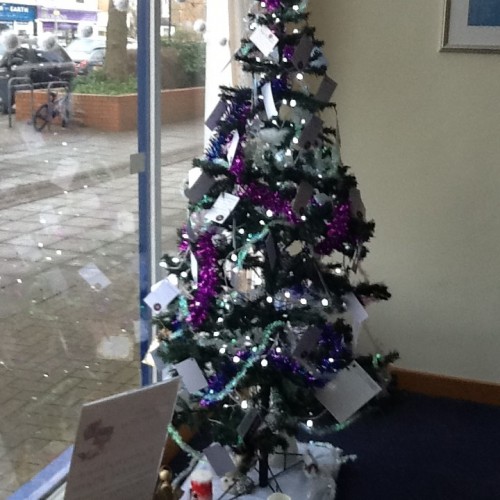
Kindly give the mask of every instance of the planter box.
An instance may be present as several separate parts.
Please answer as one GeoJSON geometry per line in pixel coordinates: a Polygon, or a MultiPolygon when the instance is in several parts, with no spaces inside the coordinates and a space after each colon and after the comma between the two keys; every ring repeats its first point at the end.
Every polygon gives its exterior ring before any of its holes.
{"type": "MultiPolygon", "coordinates": [[[[92,94],[80,94],[74,93],[72,97],[73,101],[73,113],[76,120],[84,126],[106,131],[118,131],[135,130],[137,126],[137,94],[131,94],[112,96],[92,94]]],[[[165,90],[161,91],[161,112],[162,124],[175,123],[204,117],[204,87],[165,90]]],[[[16,120],[21,121],[29,120],[31,116],[31,97],[29,91],[21,91],[16,93],[16,120]]],[[[47,101],[47,90],[36,90],[34,94],[34,110],[47,101]]]]}

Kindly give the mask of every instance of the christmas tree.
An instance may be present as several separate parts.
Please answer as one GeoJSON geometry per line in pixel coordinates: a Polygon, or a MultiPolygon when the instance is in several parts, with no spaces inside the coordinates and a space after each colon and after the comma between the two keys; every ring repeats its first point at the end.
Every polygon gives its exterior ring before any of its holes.
{"type": "MultiPolygon", "coordinates": [[[[206,123],[214,131],[202,158],[195,159],[185,194],[189,200],[187,222],[179,231],[178,255],[165,255],[162,262],[168,274],[155,293],[163,289],[164,301],[150,300],[159,329],[160,357],[184,376],[189,394],[179,400],[173,424],[185,423],[210,435],[213,441],[230,446],[242,457],[240,467],[244,473],[259,459],[262,485],[266,483],[268,455],[278,448],[287,446],[286,435],[295,436],[299,428],[313,427],[316,417],[326,412],[317,395],[355,360],[353,345],[359,324],[354,325],[347,313],[369,301],[389,299],[389,294],[384,284],[372,284],[360,277],[359,266],[368,253],[366,245],[374,233],[374,222],[366,219],[355,177],[341,159],[338,126],[328,127],[322,118],[336,107],[330,102],[337,83],[327,75],[327,64],[314,28],[308,25],[307,0],[261,0],[253,2],[248,18],[248,33],[235,56],[252,83],[247,87],[221,87],[220,102],[206,123]]],[[[333,417],[320,423],[326,431],[337,423],[333,417]]],[[[389,359],[378,355],[376,368],[389,359]]]]}

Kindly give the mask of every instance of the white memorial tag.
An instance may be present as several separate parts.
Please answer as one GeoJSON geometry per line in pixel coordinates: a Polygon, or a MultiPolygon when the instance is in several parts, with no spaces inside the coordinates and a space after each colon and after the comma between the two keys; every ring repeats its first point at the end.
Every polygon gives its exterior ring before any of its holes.
{"type": "Polygon", "coordinates": [[[227,158],[229,166],[231,166],[235,157],[240,138],[239,132],[236,130],[234,130],[231,142],[228,147],[227,150],[227,158]]]}
{"type": "Polygon", "coordinates": [[[192,253],[191,252],[190,257],[191,273],[193,280],[193,281],[196,285],[198,282],[199,269],[198,262],[194,254],[192,253]]]}
{"type": "Polygon", "coordinates": [[[255,45],[261,51],[265,57],[269,56],[276,46],[279,40],[277,36],[266,26],[261,25],[258,26],[250,37],[250,39],[255,45]]]}
{"type": "Polygon", "coordinates": [[[208,210],[205,217],[207,219],[220,224],[224,223],[239,202],[240,198],[234,195],[227,193],[222,193],[218,198],[212,208],[208,210]]]}
{"type": "Polygon", "coordinates": [[[271,83],[267,83],[262,86],[262,95],[264,99],[264,104],[266,112],[268,119],[271,119],[279,114],[275,104],[271,83]]]}
{"type": "Polygon", "coordinates": [[[236,466],[233,461],[230,454],[223,446],[218,443],[214,443],[203,450],[204,453],[210,465],[214,471],[217,476],[221,477],[236,470],[236,466]]]}
{"type": "Polygon", "coordinates": [[[207,382],[203,372],[200,368],[195,359],[189,358],[179,363],[173,365],[174,367],[182,378],[182,381],[188,392],[193,393],[201,390],[207,387],[207,382]]]}
{"type": "Polygon", "coordinates": [[[362,324],[368,318],[368,314],[366,310],[353,293],[349,293],[343,297],[344,301],[346,302],[347,308],[347,312],[351,315],[352,321],[352,325],[353,343],[355,347],[357,345],[362,324]]]}
{"type": "Polygon", "coordinates": [[[145,297],[144,302],[156,313],[158,313],[168,306],[168,304],[178,296],[180,292],[168,279],[164,279],[151,287],[151,293],[145,297]]]}
{"type": "Polygon", "coordinates": [[[358,363],[354,361],[346,368],[339,371],[335,376],[324,388],[316,390],[316,397],[325,407],[340,423],[344,422],[382,390],[380,386],[364,371],[358,363]]]}

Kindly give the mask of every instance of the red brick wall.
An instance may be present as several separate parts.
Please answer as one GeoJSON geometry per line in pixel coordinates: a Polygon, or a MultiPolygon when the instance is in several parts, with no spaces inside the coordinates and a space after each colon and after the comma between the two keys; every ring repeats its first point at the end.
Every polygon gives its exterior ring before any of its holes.
{"type": "MultiPolygon", "coordinates": [[[[75,119],[84,126],[107,131],[115,131],[134,130],[137,126],[137,98],[135,94],[112,96],[85,94],[73,94],[73,112],[75,119]]],[[[182,121],[196,119],[202,120],[204,115],[204,87],[183,89],[163,90],[161,94],[161,112],[163,124],[176,123],[182,121]]],[[[30,91],[21,91],[16,94],[16,121],[30,120],[31,114],[30,91]]],[[[42,103],[47,102],[47,92],[37,90],[34,94],[34,107],[35,111],[42,103]]]]}

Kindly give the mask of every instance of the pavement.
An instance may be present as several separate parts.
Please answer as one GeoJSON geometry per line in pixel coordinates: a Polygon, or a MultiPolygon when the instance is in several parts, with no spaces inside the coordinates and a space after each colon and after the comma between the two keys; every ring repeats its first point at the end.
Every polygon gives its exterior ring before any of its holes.
{"type": "MultiPolygon", "coordinates": [[[[137,230],[137,175],[129,175],[129,155],[137,151],[137,132],[106,133],[75,126],[64,129],[53,125],[50,131],[37,132],[27,123],[16,123],[9,129],[6,116],[0,118],[0,500],[5,499],[73,443],[81,404],[139,386],[140,382],[137,334],[138,303],[137,230]]],[[[184,219],[186,203],[181,194],[181,186],[193,157],[203,153],[203,123],[199,121],[165,126],[162,131],[162,238],[164,251],[174,250],[176,229],[184,219]]]]}

